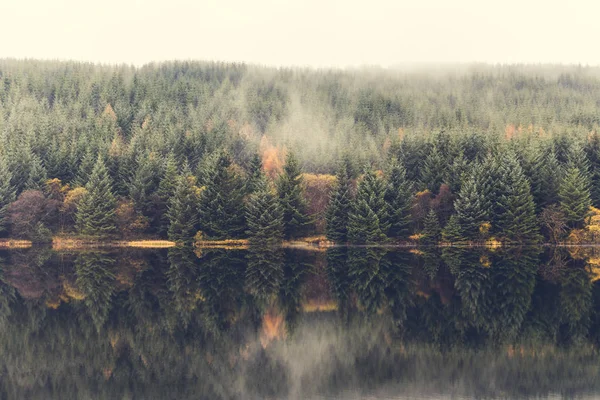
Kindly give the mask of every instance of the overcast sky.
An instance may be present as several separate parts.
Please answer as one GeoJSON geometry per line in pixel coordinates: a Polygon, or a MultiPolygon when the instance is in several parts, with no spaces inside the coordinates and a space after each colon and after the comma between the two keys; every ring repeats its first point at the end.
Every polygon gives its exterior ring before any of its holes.
{"type": "Polygon", "coordinates": [[[292,65],[326,67],[373,65],[387,66],[413,62],[564,63],[600,64],[600,2],[592,0],[509,0],[497,1],[475,0],[367,0],[363,1],[313,0],[287,1],[259,0],[0,0],[0,57],[59,59],[141,64],[153,61],[188,59],[236,61],[270,65],[292,65]]]}

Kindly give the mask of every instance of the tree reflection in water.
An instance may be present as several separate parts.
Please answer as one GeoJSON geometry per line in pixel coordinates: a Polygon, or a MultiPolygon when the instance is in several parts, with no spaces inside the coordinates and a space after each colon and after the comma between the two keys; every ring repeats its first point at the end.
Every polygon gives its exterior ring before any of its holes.
{"type": "Polygon", "coordinates": [[[94,252],[60,253],[36,249],[0,253],[0,398],[83,398],[212,399],[313,398],[324,396],[343,398],[420,396],[424,398],[457,395],[486,398],[546,396],[553,393],[571,396],[600,394],[598,345],[600,336],[600,291],[594,250],[518,248],[488,250],[451,248],[410,251],[370,248],[334,248],[323,251],[253,248],[249,250],[206,250],[200,255],[187,248],[141,252],[94,252]]]}

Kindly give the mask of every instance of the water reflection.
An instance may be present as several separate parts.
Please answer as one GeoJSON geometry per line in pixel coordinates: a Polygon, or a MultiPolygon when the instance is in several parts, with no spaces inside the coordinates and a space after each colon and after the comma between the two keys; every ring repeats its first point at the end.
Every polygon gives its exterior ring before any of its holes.
{"type": "Polygon", "coordinates": [[[455,396],[487,398],[542,397],[552,394],[567,398],[600,395],[598,346],[600,342],[600,258],[594,249],[560,249],[518,248],[489,250],[452,248],[405,251],[376,248],[334,248],[323,251],[254,248],[246,251],[173,249],[167,251],[55,253],[50,248],[0,253],[0,398],[124,398],[163,399],[364,398],[443,398],[455,396]]]}

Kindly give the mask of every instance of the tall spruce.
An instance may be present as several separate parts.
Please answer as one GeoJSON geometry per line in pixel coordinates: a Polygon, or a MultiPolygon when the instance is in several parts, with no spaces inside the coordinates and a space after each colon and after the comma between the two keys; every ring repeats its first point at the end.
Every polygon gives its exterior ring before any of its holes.
{"type": "Polygon", "coordinates": [[[499,214],[496,219],[497,223],[496,230],[506,239],[519,242],[536,241],[539,239],[539,229],[535,210],[535,206],[529,183],[514,153],[507,151],[503,156],[500,165],[500,176],[503,178],[497,182],[499,196],[496,200],[497,207],[499,214]]]}
{"type": "Polygon", "coordinates": [[[248,199],[246,206],[246,219],[248,227],[246,231],[250,244],[254,246],[262,246],[273,247],[281,244],[283,237],[283,213],[281,209],[276,195],[267,182],[265,176],[259,181],[255,183],[254,192],[248,199]]]}
{"type": "Polygon", "coordinates": [[[357,244],[361,244],[376,243],[386,241],[387,237],[386,233],[389,228],[389,218],[388,209],[385,199],[385,182],[373,172],[367,172],[359,184],[357,189],[357,193],[349,216],[348,229],[348,241],[357,244]]]}
{"type": "Polygon", "coordinates": [[[87,192],[81,200],[78,206],[76,217],[76,223],[78,231],[82,234],[91,236],[104,237],[112,235],[116,232],[116,217],[115,213],[116,201],[115,197],[112,191],[112,183],[102,158],[99,156],[92,170],[88,181],[85,186],[87,192]]]}
{"type": "Polygon", "coordinates": [[[345,243],[348,239],[348,230],[349,216],[352,206],[351,189],[350,180],[347,171],[346,163],[342,162],[336,174],[336,184],[331,194],[326,212],[326,235],[329,240],[340,243],[345,243]]]}
{"type": "Polygon", "coordinates": [[[472,240],[477,238],[479,234],[479,229],[482,223],[487,222],[489,217],[483,190],[482,184],[475,174],[472,174],[465,182],[462,187],[455,202],[455,208],[458,221],[462,229],[463,234],[466,239],[472,240]]]}
{"type": "Polygon", "coordinates": [[[25,185],[25,190],[38,190],[43,191],[44,187],[48,177],[46,169],[43,164],[41,159],[34,153],[31,158],[31,162],[29,171],[29,175],[25,185]]]}
{"type": "Polygon", "coordinates": [[[198,210],[197,206],[198,200],[198,189],[195,185],[195,179],[189,171],[189,169],[184,169],[181,175],[177,177],[175,189],[173,194],[170,198],[168,204],[167,218],[169,222],[168,229],[168,236],[169,240],[185,244],[191,243],[193,238],[198,220],[198,210]]]}
{"type": "Polygon", "coordinates": [[[262,188],[264,179],[263,166],[261,158],[258,154],[254,154],[249,164],[248,173],[245,182],[244,187],[244,191],[245,195],[249,195],[262,188]]]}
{"type": "Polygon", "coordinates": [[[393,160],[389,173],[389,177],[385,194],[385,199],[388,207],[389,215],[389,225],[388,236],[395,238],[405,238],[410,234],[411,216],[411,210],[413,197],[412,190],[412,184],[406,179],[406,172],[404,168],[397,160],[393,160]]]}
{"type": "Polygon", "coordinates": [[[169,217],[167,214],[169,201],[176,191],[178,174],[178,166],[174,155],[170,152],[165,161],[164,172],[160,181],[155,198],[155,209],[159,223],[158,232],[161,234],[166,234],[169,226],[169,217]]]}
{"type": "Polygon", "coordinates": [[[302,172],[300,168],[299,163],[293,152],[289,152],[286,158],[286,163],[283,170],[277,181],[277,189],[280,205],[283,211],[284,229],[284,237],[287,239],[301,237],[309,233],[313,226],[313,222],[307,211],[307,204],[303,194],[302,181],[302,172]]]}
{"type": "Polygon", "coordinates": [[[591,203],[591,197],[588,179],[580,170],[576,165],[570,164],[566,169],[559,187],[558,194],[561,209],[564,213],[566,217],[568,225],[573,228],[579,228],[583,227],[585,218],[589,210],[591,203]]]}
{"type": "Polygon", "coordinates": [[[199,223],[200,229],[207,237],[215,239],[238,238],[244,235],[246,228],[243,199],[243,183],[239,176],[232,167],[232,162],[229,154],[223,153],[216,158],[214,165],[208,167],[202,172],[205,189],[202,193],[199,204],[200,218],[199,223]]]}
{"type": "Polygon", "coordinates": [[[424,221],[423,236],[421,242],[427,245],[433,245],[438,243],[441,237],[441,229],[438,216],[434,209],[430,209],[424,221]]]}
{"type": "Polygon", "coordinates": [[[462,230],[457,214],[453,214],[449,219],[447,224],[443,229],[441,234],[443,241],[453,244],[459,243],[464,239],[462,234],[462,230]]]}
{"type": "Polygon", "coordinates": [[[5,157],[0,157],[0,233],[6,232],[7,228],[7,223],[6,218],[9,204],[13,202],[16,198],[15,188],[11,185],[11,181],[12,175],[9,169],[8,164],[5,157]]]}
{"type": "Polygon", "coordinates": [[[437,193],[439,191],[440,185],[446,181],[448,168],[446,164],[446,161],[436,145],[434,145],[431,151],[424,160],[423,168],[421,174],[421,180],[424,186],[433,193],[437,193]]]}

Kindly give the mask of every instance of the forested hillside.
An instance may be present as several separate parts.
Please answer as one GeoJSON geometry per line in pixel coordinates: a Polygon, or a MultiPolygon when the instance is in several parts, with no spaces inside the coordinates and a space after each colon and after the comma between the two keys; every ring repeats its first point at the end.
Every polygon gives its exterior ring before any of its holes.
{"type": "Polygon", "coordinates": [[[595,241],[600,202],[600,68],[568,66],[465,66],[440,69],[357,70],[341,71],[278,69],[237,64],[181,62],[148,65],[140,68],[76,63],[4,60],[0,62],[0,220],[4,235],[43,241],[60,232],[107,238],[147,235],[189,243],[199,230],[205,239],[246,238],[262,243],[322,233],[337,242],[368,243],[410,240],[425,244],[484,241],[492,238],[514,242],[578,240],[595,241]]]}

